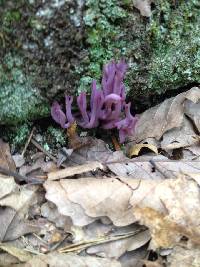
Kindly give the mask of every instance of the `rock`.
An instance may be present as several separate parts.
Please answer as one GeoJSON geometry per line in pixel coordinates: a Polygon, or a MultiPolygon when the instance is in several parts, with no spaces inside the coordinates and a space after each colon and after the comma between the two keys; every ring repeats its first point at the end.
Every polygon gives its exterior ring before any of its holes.
{"type": "Polygon", "coordinates": [[[64,93],[74,95],[83,90],[90,92],[90,85],[92,78],[100,82],[102,66],[112,58],[118,59],[122,57],[126,58],[129,64],[129,70],[126,81],[129,97],[133,100],[139,99],[140,105],[143,104],[143,98],[150,95],[161,94],[168,90],[177,89],[192,84],[200,82],[200,46],[199,35],[200,21],[199,12],[200,4],[198,0],[184,1],[176,1],[160,0],[150,1],[148,16],[142,16],[143,12],[135,7],[133,0],[124,0],[120,1],[114,0],[48,0],[44,1],[36,0],[24,1],[0,0],[0,106],[0,124],[18,124],[25,121],[37,119],[42,117],[49,116],[49,108],[54,98],[62,98],[64,93]]]}

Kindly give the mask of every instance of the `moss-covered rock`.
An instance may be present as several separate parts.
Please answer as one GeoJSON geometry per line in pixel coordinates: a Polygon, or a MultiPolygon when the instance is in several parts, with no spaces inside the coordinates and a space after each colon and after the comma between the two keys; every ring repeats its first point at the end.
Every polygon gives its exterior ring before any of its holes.
{"type": "Polygon", "coordinates": [[[128,59],[130,67],[127,79],[127,85],[129,92],[133,97],[158,93],[162,93],[168,90],[175,89],[196,82],[200,82],[200,71],[199,67],[200,61],[200,33],[199,29],[200,25],[200,3],[198,0],[184,1],[155,0],[152,6],[152,14],[150,18],[145,18],[140,15],[139,11],[134,8],[133,1],[118,1],[114,0],[104,1],[86,0],[86,10],[84,18],[87,27],[88,39],[87,37],[89,55],[84,64],[84,74],[81,80],[82,81],[81,88],[94,77],[100,77],[101,70],[103,63],[113,58],[119,58],[124,56],[128,59]]]}
{"type": "Polygon", "coordinates": [[[155,0],[152,6],[152,17],[143,17],[134,6],[134,1],[130,0],[78,0],[74,1],[54,0],[43,1],[39,0],[20,1],[0,0],[0,102],[1,106],[0,115],[0,124],[13,124],[42,117],[49,115],[49,106],[54,98],[61,98],[65,92],[74,95],[83,90],[90,92],[90,84],[92,79],[100,80],[103,65],[111,59],[126,58],[130,66],[126,81],[127,88],[130,97],[134,100],[146,96],[163,93],[167,90],[176,89],[194,83],[200,83],[200,18],[199,14],[200,8],[200,0],[180,1],[155,0]]]}

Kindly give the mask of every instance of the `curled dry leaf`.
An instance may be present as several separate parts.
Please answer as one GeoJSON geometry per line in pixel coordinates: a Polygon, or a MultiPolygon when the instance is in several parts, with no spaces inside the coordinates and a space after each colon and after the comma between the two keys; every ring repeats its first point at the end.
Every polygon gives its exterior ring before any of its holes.
{"type": "Polygon", "coordinates": [[[138,155],[142,148],[147,148],[152,151],[156,154],[158,154],[158,150],[157,147],[151,144],[136,144],[130,148],[129,153],[129,157],[135,156],[139,156],[138,155]]]}
{"type": "Polygon", "coordinates": [[[193,87],[188,91],[180,94],[175,97],[166,100],[162,103],[146,111],[140,116],[133,138],[137,143],[145,139],[151,137],[155,137],[158,141],[162,137],[164,133],[174,128],[180,127],[182,125],[185,108],[185,104],[188,101],[192,101],[193,104],[198,102],[200,98],[200,89],[197,87],[193,87]]]}

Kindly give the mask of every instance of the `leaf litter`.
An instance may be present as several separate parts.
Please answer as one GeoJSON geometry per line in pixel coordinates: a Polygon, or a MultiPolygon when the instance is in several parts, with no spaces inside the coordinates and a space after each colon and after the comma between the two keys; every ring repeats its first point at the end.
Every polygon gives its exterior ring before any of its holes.
{"type": "MultiPolygon", "coordinates": [[[[188,267],[198,266],[199,260],[200,233],[199,229],[200,219],[200,160],[199,136],[200,130],[199,118],[200,90],[197,86],[187,91],[165,101],[140,115],[134,136],[130,137],[129,142],[125,145],[123,150],[112,151],[103,140],[89,137],[80,138],[76,132],[68,133],[68,137],[71,141],[69,147],[63,148],[67,152],[67,156],[52,155],[34,142],[34,133],[30,136],[26,146],[26,151],[22,154],[11,155],[9,145],[0,140],[0,207],[0,220],[1,224],[0,239],[0,260],[1,266],[34,266],[107,266],[139,267],[146,266],[188,267]],[[39,151],[32,157],[32,161],[28,161],[24,154],[28,153],[29,145],[35,145],[39,151]],[[31,184],[37,180],[41,182],[36,185],[31,184]],[[156,258],[151,256],[152,252],[156,253],[156,258]],[[167,255],[162,254],[164,250],[168,251],[167,255]],[[178,154],[180,160],[176,160],[178,154]],[[27,179],[19,179],[20,176],[27,179]]],[[[139,12],[145,12],[145,5],[139,12]]]]}

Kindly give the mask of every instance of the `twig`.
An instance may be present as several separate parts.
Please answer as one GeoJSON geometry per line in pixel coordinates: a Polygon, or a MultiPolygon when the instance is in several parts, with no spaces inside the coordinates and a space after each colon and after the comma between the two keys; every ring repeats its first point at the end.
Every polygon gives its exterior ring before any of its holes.
{"type": "MultiPolygon", "coordinates": [[[[30,142],[37,148],[41,151],[51,159],[57,164],[57,158],[52,155],[47,151],[37,142],[32,138],[30,142]]],[[[67,165],[62,163],[60,166],[65,167],[63,168],[69,167],[67,165]]]]}
{"type": "Polygon", "coordinates": [[[26,143],[25,144],[24,148],[21,154],[23,157],[24,155],[31,140],[35,129],[35,128],[34,126],[28,138],[26,143]]]}

